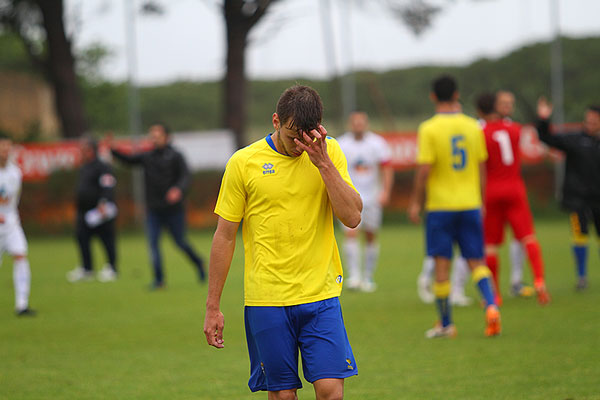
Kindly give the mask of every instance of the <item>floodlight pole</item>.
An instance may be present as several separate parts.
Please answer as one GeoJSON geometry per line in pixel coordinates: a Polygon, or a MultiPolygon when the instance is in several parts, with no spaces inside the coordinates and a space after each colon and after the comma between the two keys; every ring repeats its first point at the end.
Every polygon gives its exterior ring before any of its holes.
{"type": "MultiPolygon", "coordinates": [[[[565,120],[564,115],[564,88],[561,38],[559,0],[551,0],[550,5],[551,27],[554,37],[551,49],[551,91],[553,107],[553,123],[556,125],[564,124],[565,120]]],[[[560,199],[561,193],[561,189],[564,177],[564,161],[560,161],[555,164],[555,196],[560,199]]]]}
{"type": "MultiPolygon", "coordinates": [[[[136,33],[134,0],[125,0],[125,22],[127,65],[128,108],[129,120],[129,131],[133,140],[139,139],[141,132],[141,118],[139,102],[139,95],[136,83],[137,63],[137,52],[136,33]]],[[[135,209],[135,219],[138,224],[143,223],[144,219],[142,216],[145,204],[144,199],[144,191],[143,172],[141,167],[135,166],[132,171],[133,194],[135,209]]]]}

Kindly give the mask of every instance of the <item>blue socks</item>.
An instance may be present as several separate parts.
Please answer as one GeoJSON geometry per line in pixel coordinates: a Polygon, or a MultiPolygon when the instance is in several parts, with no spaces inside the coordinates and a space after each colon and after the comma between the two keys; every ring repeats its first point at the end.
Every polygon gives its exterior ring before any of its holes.
{"type": "Polygon", "coordinates": [[[573,245],[573,250],[575,257],[578,277],[581,278],[585,277],[586,275],[587,258],[588,250],[587,246],[573,245]]]}

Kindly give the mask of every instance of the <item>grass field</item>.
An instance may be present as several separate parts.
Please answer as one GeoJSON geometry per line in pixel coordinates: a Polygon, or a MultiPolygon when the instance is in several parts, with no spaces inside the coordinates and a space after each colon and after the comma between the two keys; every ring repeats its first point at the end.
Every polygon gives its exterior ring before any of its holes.
{"type": "MultiPolygon", "coordinates": [[[[202,330],[206,287],[198,284],[190,266],[168,239],[164,241],[168,289],[152,293],[145,289],[150,280],[147,252],[143,235],[130,235],[119,238],[121,280],[107,284],[96,282],[68,284],[64,273],[78,262],[72,238],[39,238],[30,241],[30,257],[33,273],[31,304],[40,314],[34,319],[17,319],[13,314],[12,266],[6,257],[0,272],[0,399],[266,399],[266,394],[251,394],[246,385],[249,370],[243,325],[242,246],[239,242],[221,306],[226,318],[224,351],[207,347],[202,330]]],[[[382,254],[377,279],[380,288],[373,294],[343,292],[342,302],[347,329],[358,364],[359,376],[346,380],[346,399],[600,399],[600,262],[595,244],[590,249],[590,287],[585,293],[576,293],[566,220],[536,223],[547,266],[547,279],[554,303],[543,309],[533,300],[504,297],[502,336],[490,339],[483,336],[483,314],[478,305],[455,310],[454,317],[460,335],[454,340],[425,340],[423,334],[436,318],[433,306],[421,304],[416,295],[415,282],[421,263],[423,249],[421,228],[403,225],[386,227],[381,234],[382,254]]],[[[208,255],[212,233],[198,232],[190,235],[197,248],[208,255]]],[[[301,399],[315,398],[310,384],[298,392],[301,399]]],[[[508,289],[508,269],[505,262],[502,278],[504,292],[508,289]]],[[[99,246],[94,248],[98,265],[102,259],[99,246]]],[[[470,286],[467,294],[476,295],[470,286]]]]}

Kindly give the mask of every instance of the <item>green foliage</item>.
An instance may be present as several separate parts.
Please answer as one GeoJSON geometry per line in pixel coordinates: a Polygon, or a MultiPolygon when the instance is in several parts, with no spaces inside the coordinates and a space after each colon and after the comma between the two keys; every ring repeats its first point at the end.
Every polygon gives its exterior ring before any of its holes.
{"type": "Polygon", "coordinates": [[[26,50],[22,42],[17,35],[10,33],[2,33],[0,30],[0,70],[9,70],[23,72],[35,73],[26,50]]]}
{"type": "MultiPolygon", "coordinates": [[[[266,399],[266,393],[251,394],[247,386],[249,367],[243,323],[243,246],[239,239],[221,302],[225,320],[225,350],[207,347],[202,328],[207,287],[199,285],[186,257],[166,237],[162,243],[168,286],[167,290],[149,293],[145,287],[150,281],[150,264],[145,238],[141,234],[118,236],[120,279],[113,283],[88,282],[69,285],[64,274],[80,262],[72,237],[49,237],[30,240],[29,255],[32,271],[31,305],[40,312],[33,320],[18,319],[13,316],[12,268],[7,257],[0,271],[0,380],[0,398],[13,400],[30,399],[207,399],[237,400],[266,399]]],[[[352,400],[413,399],[597,399],[600,350],[598,346],[600,287],[600,266],[596,252],[590,252],[590,286],[586,293],[576,293],[573,288],[575,281],[566,219],[555,222],[535,221],[546,262],[547,281],[554,303],[541,308],[534,299],[516,299],[508,296],[509,273],[507,252],[501,252],[501,288],[505,294],[503,313],[503,335],[491,339],[483,337],[484,317],[478,305],[452,310],[459,336],[451,340],[426,340],[423,335],[436,319],[435,306],[422,304],[417,298],[415,282],[424,256],[422,228],[398,224],[384,228],[380,236],[382,252],[376,278],[380,288],[374,293],[342,292],[342,303],[346,327],[358,365],[359,375],[345,381],[345,398],[352,400]]],[[[189,237],[200,253],[208,256],[212,232],[192,232],[189,237]]],[[[93,249],[96,270],[104,263],[104,252],[95,240],[93,249]]],[[[311,385],[305,382],[298,394],[299,399],[315,398],[311,385]]],[[[467,295],[476,296],[474,288],[468,284],[467,295]]]]}
{"type": "MultiPolygon", "coordinates": [[[[398,129],[415,129],[419,121],[432,114],[432,106],[428,97],[431,80],[440,73],[452,73],[458,78],[465,111],[474,115],[473,102],[478,94],[483,91],[506,89],[513,91],[517,99],[516,120],[529,121],[534,117],[534,106],[538,96],[550,94],[550,46],[547,42],[524,47],[496,60],[482,59],[464,67],[417,67],[380,73],[361,71],[355,74],[357,93],[357,107],[369,113],[377,129],[391,129],[384,121],[393,120],[398,129]]],[[[176,130],[209,129],[220,128],[223,114],[221,82],[198,83],[181,81],[166,85],[141,88],[140,93],[143,123],[145,127],[156,119],[167,121],[176,130]]],[[[595,66],[600,65],[600,38],[566,39],[562,40],[564,56],[565,80],[565,113],[567,121],[579,121],[586,105],[598,102],[595,88],[600,87],[600,77],[595,70],[595,66]]],[[[263,132],[271,126],[270,119],[279,96],[284,89],[296,83],[311,85],[321,93],[325,107],[324,120],[340,129],[345,125],[341,115],[340,84],[338,80],[324,81],[299,78],[273,81],[253,81],[249,83],[249,131],[263,132]]],[[[85,87],[86,104],[92,128],[98,130],[112,129],[124,133],[127,129],[127,91],[123,84],[102,83],[85,87]]]]}

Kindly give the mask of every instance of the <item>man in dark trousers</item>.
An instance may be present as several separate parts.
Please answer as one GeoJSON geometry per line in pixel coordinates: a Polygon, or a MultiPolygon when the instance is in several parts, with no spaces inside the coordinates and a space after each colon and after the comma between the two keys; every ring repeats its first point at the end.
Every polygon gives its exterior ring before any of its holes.
{"type": "Polygon", "coordinates": [[[587,275],[586,271],[587,263],[589,224],[594,223],[596,232],[600,236],[600,106],[591,106],[586,110],[582,130],[577,132],[557,134],[549,134],[549,119],[552,112],[552,106],[543,98],[538,101],[538,113],[539,119],[537,125],[540,140],[548,145],[564,152],[566,157],[564,178],[561,202],[562,207],[570,213],[570,219],[573,238],[573,250],[576,263],[578,279],[576,289],[581,291],[587,287],[587,275]]]}
{"type": "Polygon", "coordinates": [[[115,239],[115,227],[116,207],[114,201],[114,190],[116,182],[111,166],[98,158],[98,143],[92,139],[84,139],[81,144],[81,153],[83,164],[80,170],[76,200],[77,206],[76,229],[76,236],[80,251],[82,265],[67,273],[67,279],[71,282],[90,280],[94,279],[90,246],[92,236],[98,236],[102,242],[106,251],[108,262],[98,274],[98,280],[104,282],[114,281],[117,277],[115,239]]]}
{"type": "Polygon", "coordinates": [[[170,131],[164,123],[156,123],[149,128],[149,137],[154,147],[151,151],[127,154],[112,149],[113,156],[123,162],[132,165],[141,165],[144,171],[145,193],[147,216],[147,232],[151,250],[154,273],[154,279],[150,289],[159,289],[164,287],[165,283],[159,244],[159,239],[162,227],[166,227],[172,236],[178,247],[183,250],[196,267],[200,280],[205,281],[205,274],[202,260],[188,242],[185,236],[185,211],[183,203],[184,193],[189,184],[189,171],[183,156],[170,145],[170,131]]]}

